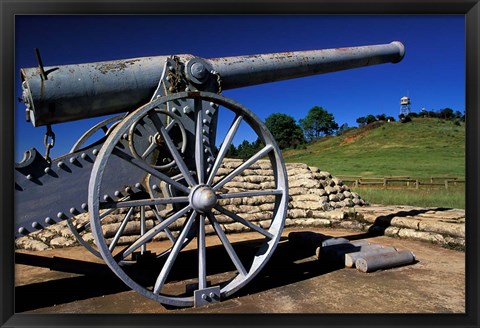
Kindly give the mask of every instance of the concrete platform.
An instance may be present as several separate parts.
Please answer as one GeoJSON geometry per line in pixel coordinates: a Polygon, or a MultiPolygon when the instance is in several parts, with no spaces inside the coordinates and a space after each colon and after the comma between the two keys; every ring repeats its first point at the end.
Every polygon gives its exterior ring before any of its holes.
{"type": "MultiPolygon", "coordinates": [[[[81,247],[74,247],[37,252],[18,250],[19,261],[35,261],[48,268],[16,263],[15,307],[17,313],[229,313],[465,313],[465,253],[440,247],[430,243],[382,236],[372,237],[366,234],[349,230],[326,228],[304,228],[292,227],[286,229],[276,251],[262,272],[251,282],[230,298],[218,303],[199,308],[169,308],[148,299],[129,289],[98,259],[81,247]],[[314,254],[292,246],[287,239],[288,233],[293,231],[312,231],[335,237],[344,237],[350,240],[366,240],[370,242],[412,251],[416,254],[417,262],[411,265],[370,273],[364,273],[317,260],[314,254]]],[[[232,242],[251,244],[252,233],[228,235],[232,242]]],[[[206,242],[214,244],[213,237],[209,235],[206,242]]]]}

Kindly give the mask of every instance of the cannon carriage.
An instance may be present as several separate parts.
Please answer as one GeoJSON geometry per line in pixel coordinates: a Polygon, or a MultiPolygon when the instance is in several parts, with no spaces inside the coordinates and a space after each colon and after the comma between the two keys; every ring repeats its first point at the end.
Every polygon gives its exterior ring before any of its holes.
{"type": "Polygon", "coordinates": [[[22,161],[15,166],[15,236],[19,237],[64,220],[80,243],[103,260],[122,281],[138,293],[164,304],[176,306],[201,306],[229,297],[253,279],[269,260],[280,239],[288,209],[288,179],[281,153],[273,137],[264,124],[252,111],[221,94],[223,90],[377,64],[400,61],[404,55],[404,45],[396,41],[389,44],[358,47],[206,59],[190,55],[161,56],[74,65],[43,67],[40,60],[39,67],[22,69],[23,100],[26,105],[27,118],[35,126],[47,126],[46,144],[47,154],[43,157],[34,149],[27,151],[22,161]],[[47,150],[53,146],[50,125],[99,116],[114,114],[85,132],[67,154],[51,160],[47,150]],[[226,166],[228,149],[242,128],[258,139],[261,150],[245,161],[226,166]],[[258,241],[252,251],[240,253],[222,226],[227,221],[236,223],[255,234],[258,241]],[[216,234],[232,269],[227,273],[214,271],[216,258],[208,256],[207,233],[216,234]],[[248,183],[231,185],[259,165],[271,171],[271,180],[261,189],[251,187],[248,183]],[[262,206],[268,213],[258,221],[242,217],[230,209],[232,203],[262,206]],[[117,218],[115,231],[107,233],[102,224],[113,216],[117,218]],[[194,272],[184,273],[182,260],[195,261],[194,272]],[[88,212],[89,221],[81,223],[74,221],[76,215],[88,212]],[[181,250],[188,247],[196,253],[193,259],[182,256],[181,250]],[[127,232],[132,225],[139,227],[140,235],[132,236],[127,232]],[[92,138],[99,130],[105,133],[98,141],[92,138]],[[85,239],[87,232],[94,236],[94,244],[85,239]]]}

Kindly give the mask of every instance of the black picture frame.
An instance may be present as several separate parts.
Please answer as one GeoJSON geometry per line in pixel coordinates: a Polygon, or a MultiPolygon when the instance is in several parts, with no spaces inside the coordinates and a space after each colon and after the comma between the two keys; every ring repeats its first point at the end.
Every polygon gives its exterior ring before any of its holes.
{"type": "Polygon", "coordinates": [[[2,33],[0,43],[1,54],[0,127],[0,189],[0,252],[2,267],[0,271],[0,327],[34,326],[43,327],[74,326],[78,327],[107,326],[252,326],[393,326],[417,326],[468,327],[479,326],[479,260],[479,199],[479,117],[480,5],[478,0],[406,0],[400,1],[378,0],[304,0],[300,1],[284,0],[260,0],[236,1],[220,0],[201,1],[189,0],[167,1],[128,1],[118,2],[107,0],[92,2],[88,1],[46,0],[33,1],[23,0],[0,0],[1,28],[2,33]],[[466,232],[466,314],[403,315],[377,314],[334,315],[326,314],[301,315],[291,314],[247,315],[127,315],[90,315],[56,315],[14,314],[14,248],[13,219],[14,112],[14,22],[15,16],[20,14],[193,14],[404,14],[464,14],[466,23],[466,181],[466,232]]]}

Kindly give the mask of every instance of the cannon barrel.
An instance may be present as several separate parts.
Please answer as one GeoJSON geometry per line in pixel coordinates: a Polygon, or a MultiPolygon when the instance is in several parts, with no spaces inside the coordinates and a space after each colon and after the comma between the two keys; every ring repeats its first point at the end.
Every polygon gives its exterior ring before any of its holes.
{"type": "MultiPolygon", "coordinates": [[[[168,56],[158,56],[82,64],[45,67],[43,75],[39,67],[21,69],[23,93],[23,99],[27,107],[32,125],[37,126],[65,122],[134,110],[150,100],[161,78],[164,66],[168,56]]],[[[207,70],[214,71],[219,75],[223,90],[337,71],[389,62],[394,63],[398,62],[403,58],[405,51],[402,43],[395,41],[388,44],[342,48],[229,57],[208,59],[203,59],[207,70]]],[[[180,62],[185,63],[198,57],[186,54],[177,56],[180,62]]],[[[191,69],[190,65],[185,65],[186,69],[191,69]]],[[[184,75],[189,76],[188,71],[184,75]]]]}
{"type": "Polygon", "coordinates": [[[222,89],[228,89],[278,81],[343,70],[391,62],[396,64],[403,58],[405,51],[402,42],[395,41],[388,44],[343,48],[278,53],[209,59],[213,69],[218,72],[222,79],[222,89]]]}

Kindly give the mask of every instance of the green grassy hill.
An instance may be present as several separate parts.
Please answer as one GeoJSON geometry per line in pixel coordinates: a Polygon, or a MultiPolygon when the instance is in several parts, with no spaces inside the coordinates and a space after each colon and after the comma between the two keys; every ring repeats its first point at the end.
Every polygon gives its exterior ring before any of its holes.
{"type": "Polygon", "coordinates": [[[408,176],[416,178],[428,178],[432,176],[452,176],[464,178],[465,172],[465,124],[456,125],[451,121],[432,118],[417,118],[408,123],[392,122],[377,122],[349,131],[343,135],[326,137],[308,145],[306,149],[284,151],[285,162],[302,162],[329,172],[337,176],[358,176],[367,177],[400,176],[408,176]]]}

